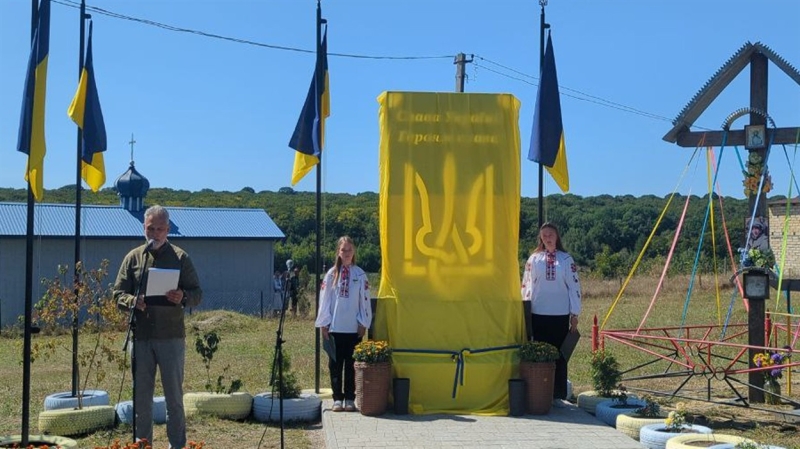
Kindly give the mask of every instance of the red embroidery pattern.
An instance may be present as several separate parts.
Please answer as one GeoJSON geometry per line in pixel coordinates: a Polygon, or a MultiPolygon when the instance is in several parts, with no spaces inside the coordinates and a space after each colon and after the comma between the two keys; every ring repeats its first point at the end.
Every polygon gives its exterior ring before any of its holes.
{"type": "Polygon", "coordinates": [[[552,281],[556,280],[556,252],[546,252],[546,273],[545,280],[552,281]]]}
{"type": "Polygon", "coordinates": [[[340,280],[339,287],[339,298],[349,298],[349,294],[350,272],[349,267],[343,266],[341,270],[340,280]]]}

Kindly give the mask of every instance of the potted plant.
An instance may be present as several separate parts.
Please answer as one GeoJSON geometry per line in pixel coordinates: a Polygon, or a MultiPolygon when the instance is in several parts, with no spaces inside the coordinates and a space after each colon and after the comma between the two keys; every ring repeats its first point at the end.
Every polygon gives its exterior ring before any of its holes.
{"type": "Polygon", "coordinates": [[[387,407],[391,381],[391,349],[387,341],[379,340],[364,340],[356,345],[353,355],[355,362],[356,404],[362,415],[377,416],[383,414],[387,407]]]}
{"type": "MultiPolygon", "coordinates": [[[[116,333],[111,331],[124,329],[124,319],[117,311],[110,288],[105,282],[109,261],[103,260],[98,269],[88,270],[79,261],[73,278],[67,265],[58,265],[58,276],[43,281],[46,289],[42,299],[34,305],[34,321],[48,333],[56,334],[63,331],[66,324],[79,335],[89,333],[95,341],[78,346],[79,350],[74,356],[78,363],[72,367],[75,380],[80,380],[79,367],[84,368],[82,384],[78,383],[75,395],[72,391],[52,394],[45,398],[43,411],[39,414],[38,425],[41,432],[54,435],[77,435],[113,425],[115,415],[114,408],[109,405],[109,395],[105,390],[88,390],[89,380],[100,383],[106,378],[105,363],[116,364],[119,369],[124,369],[128,366],[125,357],[117,348],[116,333]]],[[[62,338],[47,338],[33,343],[31,350],[31,361],[46,360],[59,351],[73,352],[72,342],[62,338]]]]}
{"type": "Polygon", "coordinates": [[[519,363],[520,376],[526,383],[527,409],[529,414],[547,414],[552,406],[554,389],[555,363],[560,355],[558,349],[551,344],[539,341],[527,341],[519,348],[520,365],[519,363]]]}
{"type": "Polygon", "coordinates": [[[207,380],[205,384],[206,392],[185,393],[183,400],[186,417],[197,413],[214,415],[221,418],[234,419],[243,419],[249,416],[252,406],[252,395],[239,391],[243,384],[239,378],[231,378],[228,383],[226,374],[231,365],[224,366],[221,375],[217,376],[214,382],[211,377],[211,365],[214,355],[218,349],[221,339],[215,331],[210,331],[201,335],[196,331],[195,346],[196,352],[201,355],[207,374],[207,380]]]}
{"type": "Polygon", "coordinates": [[[656,402],[654,397],[650,395],[645,395],[642,399],[644,405],[632,411],[619,414],[616,418],[615,425],[616,429],[637,441],[639,440],[641,427],[645,425],[662,423],[666,417],[665,413],[661,411],[660,405],[656,402]]]}
{"type": "Polygon", "coordinates": [[[320,418],[321,400],[315,393],[303,393],[300,388],[295,374],[292,370],[290,354],[283,348],[281,360],[282,380],[278,378],[277,366],[277,360],[273,360],[270,370],[273,376],[272,391],[256,394],[253,399],[253,415],[256,420],[262,422],[273,422],[280,421],[280,401],[282,400],[284,421],[314,421],[320,418]]]}
{"type": "Polygon", "coordinates": [[[611,394],[612,399],[603,401],[597,404],[595,411],[595,416],[601,421],[613,427],[617,426],[616,425],[617,416],[624,413],[631,412],[647,405],[645,402],[637,398],[628,395],[627,388],[620,383],[611,394]]]}
{"type": "Polygon", "coordinates": [[[650,449],[665,449],[667,441],[673,437],[683,434],[690,433],[697,433],[708,434],[713,433],[711,429],[707,427],[688,423],[688,413],[684,403],[680,402],[676,406],[675,410],[669,412],[668,416],[660,423],[646,425],[641,428],[639,441],[646,447],[650,449]]]}
{"type": "Polygon", "coordinates": [[[618,362],[612,354],[604,350],[593,352],[590,364],[590,373],[593,389],[592,391],[583,392],[578,395],[578,406],[594,416],[597,404],[605,400],[611,399],[614,392],[614,388],[618,385],[621,379],[621,375],[618,362]]]}
{"type": "Polygon", "coordinates": [[[781,386],[778,380],[782,378],[783,368],[778,366],[785,364],[790,355],[775,351],[769,351],[755,354],[753,361],[754,365],[759,368],[766,368],[763,372],[764,379],[765,399],[765,403],[773,405],[781,405],[781,386]]]}

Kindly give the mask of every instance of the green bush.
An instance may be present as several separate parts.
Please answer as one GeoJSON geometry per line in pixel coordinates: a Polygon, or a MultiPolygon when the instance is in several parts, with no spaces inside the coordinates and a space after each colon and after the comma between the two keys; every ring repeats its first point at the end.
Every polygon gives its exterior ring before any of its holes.
{"type": "Polygon", "coordinates": [[[600,396],[609,397],[613,394],[615,388],[619,383],[621,379],[621,374],[619,370],[619,364],[613,355],[603,350],[592,353],[590,372],[593,388],[600,396]]]}

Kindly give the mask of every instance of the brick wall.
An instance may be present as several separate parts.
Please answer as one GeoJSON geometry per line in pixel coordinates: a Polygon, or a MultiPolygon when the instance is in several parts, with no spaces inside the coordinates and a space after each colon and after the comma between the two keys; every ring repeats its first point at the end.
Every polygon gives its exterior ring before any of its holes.
{"type": "MultiPolygon", "coordinates": [[[[789,213],[786,237],[786,257],[783,269],[783,276],[790,278],[800,278],[800,201],[796,200],[792,200],[789,213]]],[[[783,241],[782,231],[785,224],[786,202],[783,200],[768,204],[769,236],[770,246],[775,254],[776,260],[780,263],[781,252],[783,241]]]]}

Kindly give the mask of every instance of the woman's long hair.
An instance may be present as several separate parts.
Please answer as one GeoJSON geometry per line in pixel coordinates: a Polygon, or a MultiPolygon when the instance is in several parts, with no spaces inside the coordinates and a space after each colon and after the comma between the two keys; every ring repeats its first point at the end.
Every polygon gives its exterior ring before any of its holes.
{"type": "Polygon", "coordinates": [[[356,265],[356,248],[353,241],[351,237],[347,236],[343,236],[338,239],[336,249],[336,260],[334,266],[334,284],[338,281],[340,270],[343,263],[341,258],[339,255],[339,251],[344,244],[349,243],[353,248],[353,252],[352,265],[356,265]]]}
{"type": "Polygon", "coordinates": [[[542,224],[539,230],[539,234],[537,238],[538,242],[537,246],[533,252],[536,253],[546,251],[544,244],[541,237],[541,231],[548,228],[552,230],[556,233],[556,250],[566,252],[561,241],[560,233],[556,225],[550,222],[546,222],[542,224]]]}

